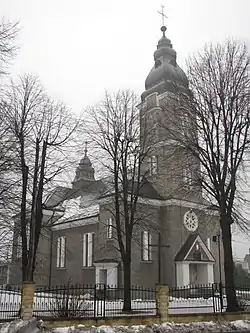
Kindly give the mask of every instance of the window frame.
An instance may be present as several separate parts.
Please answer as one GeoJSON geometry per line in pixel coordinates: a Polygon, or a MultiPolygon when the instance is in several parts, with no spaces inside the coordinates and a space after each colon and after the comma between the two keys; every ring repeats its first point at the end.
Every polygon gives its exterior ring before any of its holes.
{"type": "Polygon", "coordinates": [[[94,257],[94,233],[92,232],[88,232],[90,233],[84,233],[82,237],[82,267],[85,268],[93,267],[94,257]],[[91,241],[90,239],[91,237],[91,241]]]}
{"type": "Polygon", "coordinates": [[[66,236],[61,236],[57,237],[57,248],[56,267],[59,268],[65,268],[66,266],[66,236]]]}
{"type": "Polygon", "coordinates": [[[149,172],[150,176],[154,176],[158,174],[158,157],[157,155],[153,155],[149,157],[149,172]]]}
{"type": "Polygon", "coordinates": [[[189,166],[186,166],[183,170],[183,180],[185,185],[189,187],[192,187],[193,185],[193,175],[192,171],[189,166]]]}
{"type": "Polygon", "coordinates": [[[152,241],[152,234],[148,231],[142,231],[141,234],[141,261],[146,262],[148,262],[152,261],[152,245],[151,247],[152,241]]]}
{"type": "Polygon", "coordinates": [[[111,217],[110,216],[107,220],[107,240],[110,240],[114,238],[113,222],[113,218],[111,217]]]}

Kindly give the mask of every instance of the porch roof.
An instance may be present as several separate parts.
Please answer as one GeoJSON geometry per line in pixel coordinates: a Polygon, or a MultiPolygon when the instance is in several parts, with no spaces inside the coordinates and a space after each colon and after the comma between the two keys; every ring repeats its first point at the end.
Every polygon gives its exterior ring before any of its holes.
{"type": "MultiPolygon", "coordinates": [[[[215,262],[215,260],[211,252],[201,238],[199,234],[195,233],[191,234],[190,234],[186,241],[181,248],[177,254],[176,253],[175,261],[192,261],[191,260],[187,258],[189,254],[193,248],[196,243],[198,242],[201,247],[202,251],[206,254],[207,258],[208,259],[206,259],[197,260],[203,262],[215,262]]],[[[194,261],[198,261],[196,260],[194,258],[193,261],[194,261]]]]}

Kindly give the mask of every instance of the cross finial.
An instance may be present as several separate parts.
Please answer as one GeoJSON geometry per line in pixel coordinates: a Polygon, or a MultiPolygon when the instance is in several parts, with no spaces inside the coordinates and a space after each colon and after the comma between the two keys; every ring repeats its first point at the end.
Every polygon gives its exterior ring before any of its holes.
{"type": "Polygon", "coordinates": [[[159,10],[158,12],[162,17],[162,26],[165,26],[165,20],[163,19],[167,18],[167,17],[164,12],[164,7],[165,9],[164,5],[161,5],[162,8],[160,12],[159,10]]]}

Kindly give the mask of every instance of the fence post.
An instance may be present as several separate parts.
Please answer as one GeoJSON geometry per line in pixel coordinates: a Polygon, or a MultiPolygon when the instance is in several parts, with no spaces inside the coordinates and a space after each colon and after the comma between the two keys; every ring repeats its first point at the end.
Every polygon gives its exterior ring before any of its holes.
{"type": "Polygon", "coordinates": [[[168,321],[169,307],[169,289],[168,285],[157,284],[156,287],[156,301],[157,315],[159,315],[161,323],[162,322],[166,322],[168,321]]]}
{"type": "Polygon", "coordinates": [[[21,319],[25,320],[29,320],[32,319],[33,313],[34,294],[35,292],[35,284],[32,282],[23,282],[22,286],[21,303],[21,311],[20,313],[21,319]]]}

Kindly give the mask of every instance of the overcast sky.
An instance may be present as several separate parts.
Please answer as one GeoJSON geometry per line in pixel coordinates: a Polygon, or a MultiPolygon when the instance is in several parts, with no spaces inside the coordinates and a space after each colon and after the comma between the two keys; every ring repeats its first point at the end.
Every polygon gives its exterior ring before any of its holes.
{"type": "MultiPolygon", "coordinates": [[[[61,99],[76,112],[80,112],[84,107],[97,103],[102,98],[104,90],[115,91],[121,88],[129,88],[135,90],[139,95],[144,89],[144,81],[153,64],[153,54],[160,36],[161,18],[157,11],[161,9],[161,4],[165,5],[165,12],[168,17],[166,24],[168,29],[167,35],[171,40],[178,56],[177,61],[185,70],[185,60],[191,54],[198,50],[206,43],[212,41],[221,41],[228,37],[233,37],[250,43],[250,0],[174,0],[170,1],[156,0],[58,0],[0,0],[0,13],[8,19],[13,20],[19,20],[21,28],[19,39],[20,51],[11,69],[12,76],[29,72],[38,75],[49,93],[55,98],[61,99]]],[[[234,245],[234,251],[237,257],[243,257],[250,245],[243,236],[237,236],[234,245]]]]}

